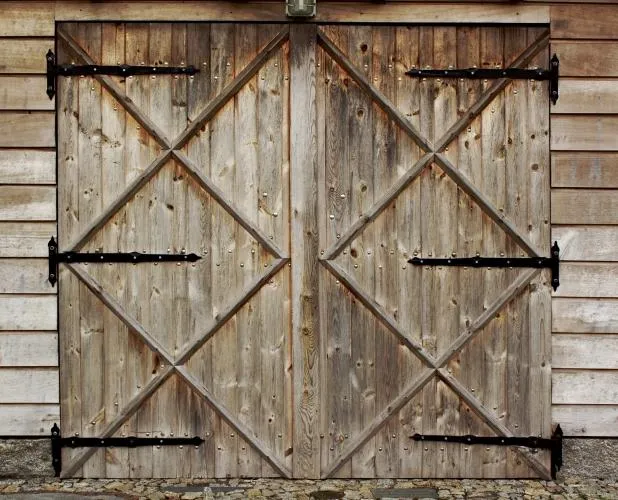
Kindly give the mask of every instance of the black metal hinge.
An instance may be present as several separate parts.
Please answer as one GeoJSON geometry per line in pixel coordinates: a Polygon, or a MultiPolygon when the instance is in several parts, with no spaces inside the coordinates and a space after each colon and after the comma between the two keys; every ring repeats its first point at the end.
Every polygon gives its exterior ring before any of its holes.
{"type": "Polygon", "coordinates": [[[124,437],[110,437],[106,438],[88,437],[71,437],[65,438],[61,437],[59,427],[55,423],[51,430],[52,464],[54,468],[56,477],[60,475],[62,464],[61,449],[64,447],[76,448],[83,447],[127,447],[131,448],[149,446],[180,446],[187,445],[200,446],[205,440],[197,436],[180,438],[176,437],[162,438],[148,437],[144,438],[132,436],[124,437]]]}
{"type": "Polygon", "coordinates": [[[56,76],[88,76],[99,75],[122,76],[147,75],[154,75],[158,74],[169,75],[174,74],[193,75],[200,71],[191,65],[179,67],[164,66],[124,65],[56,65],[56,55],[50,50],[46,53],[47,69],[47,94],[51,100],[56,92],[56,76]]]}
{"type": "Polygon", "coordinates": [[[68,252],[58,253],[56,240],[52,237],[48,243],[49,261],[49,271],[48,280],[54,286],[57,281],[58,271],[58,264],[62,262],[69,263],[132,263],[134,264],[148,262],[195,262],[202,258],[194,253],[186,254],[148,254],[136,252],[124,253],[90,253],[68,252]]]}
{"type": "Polygon", "coordinates": [[[551,257],[516,258],[502,257],[504,258],[488,257],[450,258],[420,258],[416,257],[408,260],[408,262],[415,265],[438,266],[456,266],[481,268],[485,267],[512,268],[550,268],[552,272],[551,284],[555,292],[560,283],[559,278],[559,256],[560,250],[556,241],[554,244],[551,248],[551,257]]]}
{"type": "Polygon", "coordinates": [[[523,437],[480,436],[468,435],[431,435],[415,434],[409,437],[416,441],[432,441],[452,443],[461,443],[471,445],[480,444],[484,445],[515,446],[525,447],[533,449],[547,449],[551,450],[551,477],[555,479],[557,471],[562,467],[562,450],[563,432],[558,424],[550,438],[541,438],[533,436],[523,437]]]}
{"type": "Polygon", "coordinates": [[[412,69],[406,72],[407,76],[418,78],[454,78],[477,79],[498,79],[502,78],[511,79],[517,79],[548,80],[550,97],[551,101],[555,105],[559,96],[559,90],[558,86],[559,78],[559,59],[555,53],[550,60],[550,69],[533,69],[515,68],[495,69],[477,68],[455,69],[412,69]]]}

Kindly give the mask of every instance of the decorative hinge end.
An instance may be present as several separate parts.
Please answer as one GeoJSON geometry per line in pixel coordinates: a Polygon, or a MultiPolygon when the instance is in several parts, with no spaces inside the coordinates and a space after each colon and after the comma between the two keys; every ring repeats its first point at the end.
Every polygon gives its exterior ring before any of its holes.
{"type": "Polygon", "coordinates": [[[56,58],[54,54],[51,49],[46,53],[47,71],[47,85],[46,92],[51,101],[56,93],[56,85],[55,81],[56,77],[56,58]]]}

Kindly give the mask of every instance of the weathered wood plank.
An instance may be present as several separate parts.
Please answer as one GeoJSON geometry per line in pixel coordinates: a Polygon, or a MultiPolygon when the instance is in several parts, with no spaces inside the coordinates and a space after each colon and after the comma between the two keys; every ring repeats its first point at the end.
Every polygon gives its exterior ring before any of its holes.
{"type": "Polygon", "coordinates": [[[571,115],[557,115],[552,118],[551,135],[551,150],[556,151],[564,150],[595,151],[618,151],[618,146],[618,116],[601,116],[587,115],[583,116],[571,115]]]}
{"type": "Polygon", "coordinates": [[[561,263],[560,268],[560,286],[553,296],[566,297],[613,298],[618,297],[618,263],[596,263],[578,262],[576,263],[561,263]]]}
{"type": "Polygon", "coordinates": [[[53,1],[34,1],[30,2],[16,1],[2,2],[2,13],[0,17],[0,36],[25,37],[36,37],[44,36],[49,37],[54,36],[54,20],[55,6],[53,1]]]}
{"type": "Polygon", "coordinates": [[[53,222],[0,222],[0,257],[48,257],[48,251],[47,244],[52,235],[56,234],[56,224],[53,222]]]}
{"type": "Polygon", "coordinates": [[[56,156],[54,151],[44,150],[12,149],[0,150],[0,183],[7,184],[55,184],[55,160],[56,156]]]}
{"type": "Polygon", "coordinates": [[[618,261],[618,226],[554,226],[552,229],[552,241],[558,241],[561,252],[560,259],[564,261],[618,261]]]}
{"type": "Polygon", "coordinates": [[[13,294],[39,294],[56,293],[56,288],[52,287],[48,280],[48,272],[49,268],[47,259],[32,259],[12,258],[10,259],[0,259],[0,293],[13,294]]]}
{"type": "Polygon", "coordinates": [[[560,77],[577,76],[583,76],[588,78],[595,77],[611,77],[618,76],[618,42],[588,41],[583,42],[579,41],[557,41],[551,43],[551,52],[557,54],[560,60],[560,77]]]}
{"type": "Polygon", "coordinates": [[[30,436],[41,435],[49,435],[53,424],[60,422],[60,418],[59,405],[55,404],[0,404],[0,435],[26,435],[30,436]]]}
{"type": "Polygon", "coordinates": [[[25,332],[21,333],[13,332],[2,332],[0,335],[0,367],[50,367],[58,365],[58,345],[57,347],[58,335],[54,332],[25,332]]]}
{"type": "Polygon", "coordinates": [[[59,385],[58,368],[0,368],[0,401],[3,403],[58,403],[59,399],[58,390],[59,385]]]}
{"type": "Polygon", "coordinates": [[[554,334],[552,337],[552,368],[560,368],[603,369],[618,369],[618,335],[572,334],[554,334]]]}
{"type": "Polygon", "coordinates": [[[45,76],[21,76],[0,76],[0,110],[53,110],[55,105],[54,99],[50,100],[46,93],[46,80],[45,76]]]}
{"type": "Polygon", "coordinates": [[[618,333],[618,300],[608,299],[576,299],[556,298],[552,300],[552,331],[556,333],[618,333]]]}
{"type": "MultiPolygon", "coordinates": [[[[601,6],[597,5],[593,7],[581,4],[563,5],[551,5],[550,10],[552,37],[557,38],[580,39],[618,39],[616,29],[616,20],[618,17],[618,6],[614,5],[601,6]]],[[[560,93],[562,98],[562,83],[560,93]]]]}
{"type": "Polygon", "coordinates": [[[0,147],[55,147],[55,131],[54,114],[50,112],[4,112],[0,114],[0,147]]]}
{"type": "Polygon", "coordinates": [[[587,224],[591,225],[618,224],[618,191],[612,190],[572,189],[554,189],[551,193],[551,223],[556,224],[587,224]]]}
{"type": "Polygon", "coordinates": [[[596,404],[600,405],[609,404],[618,404],[618,370],[553,370],[552,375],[552,404],[596,404]]]}
{"type": "Polygon", "coordinates": [[[46,70],[46,53],[54,48],[54,42],[53,38],[28,38],[24,39],[16,38],[9,38],[5,39],[0,39],[0,74],[45,74],[46,70]]]}
{"type": "Polygon", "coordinates": [[[551,107],[551,114],[607,114],[618,113],[618,80],[606,79],[602,80],[598,79],[560,79],[560,96],[556,105],[551,107]]]}
{"type": "Polygon", "coordinates": [[[588,153],[584,152],[553,152],[552,157],[552,187],[595,188],[618,188],[618,153],[593,152],[588,153]]]}
{"type": "Polygon", "coordinates": [[[564,434],[568,436],[595,437],[616,436],[618,427],[618,405],[552,405],[552,419],[554,423],[560,424],[564,434]]]}
{"type": "MultiPolygon", "coordinates": [[[[425,5],[404,3],[390,5],[386,7],[369,3],[358,4],[350,3],[326,3],[319,8],[316,22],[335,22],[340,21],[365,23],[369,20],[373,22],[396,23],[410,22],[419,23],[549,23],[549,7],[540,5],[516,5],[472,3],[464,5],[430,4],[425,5]]],[[[240,4],[232,2],[206,2],[188,1],[180,3],[166,2],[138,2],[134,1],[110,4],[87,2],[58,1],[56,5],[56,20],[81,20],[85,21],[100,20],[143,20],[147,11],[147,19],[152,21],[173,19],[179,21],[214,19],[221,21],[256,21],[287,22],[284,6],[273,2],[240,4]]]]}
{"type": "Polygon", "coordinates": [[[55,188],[50,186],[0,186],[0,220],[13,221],[23,220],[26,221],[51,221],[55,220],[56,208],[56,195],[55,188]]]}
{"type": "Polygon", "coordinates": [[[318,406],[319,402],[318,369],[318,356],[320,339],[318,309],[318,247],[317,206],[316,202],[317,184],[316,130],[313,122],[316,112],[315,53],[316,49],[316,27],[307,25],[295,25],[290,32],[291,53],[290,58],[290,102],[295,104],[290,119],[290,142],[296,147],[290,151],[291,229],[292,266],[291,271],[293,362],[293,386],[295,419],[293,468],[295,476],[319,477],[320,471],[319,451],[320,447],[318,406]]]}
{"type": "Polygon", "coordinates": [[[57,302],[55,296],[32,296],[10,295],[4,295],[0,297],[0,330],[23,330],[27,331],[38,330],[56,330],[57,326],[57,302]]]}

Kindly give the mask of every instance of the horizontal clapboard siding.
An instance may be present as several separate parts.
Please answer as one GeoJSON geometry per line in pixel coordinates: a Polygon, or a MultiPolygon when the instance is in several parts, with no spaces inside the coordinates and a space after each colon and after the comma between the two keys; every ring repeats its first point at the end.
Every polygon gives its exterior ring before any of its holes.
{"type": "Polygon", "coordinates": [[[59,398],[58,392],[59,388],[58,368],[0,368],[0,400],[4,403],[59,403],[59,398]]]}
{"type": "Polygon", "coordinates": [[[552,371],[552,404],[616,404],[618,401],[618,370],[570,370],[556,369],[552,371]]]}
{"type": "Polygon", "coordinates": [[[593,9],[588,5],[583,3],[581,4],[574,3],[569,5],[552,5],[550,10],[551,20],[551,33],[553,38],[560,39],[608,39],[612,40],[617,38],[616,26],[616,20],[618,17],[618,6],[614,5],[595,5],[593,9]]]}
{"type": "Polygon", "coordinates": [[[563,298],[557,297],[552,300],[552,331],[556,333],[607,333],[612,334],[618,332],[618,299],[585,299],[563,298]]]}
{"type": "Polygon", "coordinates": [[[9,259],[0,259],[0,294],[41,294],[56,293],[56,288],[52,287],[48,280],[49,266],[48,259],[18,258],[13,258],[9,259]]]}
{"type": "Polygon", "coordinates": [[[617,435],[618,423],[618,405],[554,405],[552,408],[552,417],[555,423],[559,423],[565,435],[570,436],[595,437],[614,437],[617,435]]]}
{"type": "Polygon", "coordinates": [[[48,251],[47,245],[50,238],[56,234],[56,222],[0,222],[0,258],[9,257],[48,257],[48,251]]]}
{"type": "Polygon", "coordinates": [[[8,76],[0,75],[0,110],[54,110],[55,104],[54,98],[50,100],[46,93],[46,86],[47,82],[46,77],[42,75],[30,76],[8,76]]]}
{"type": "Polygon", "coordinates": [[[618,262],[608,263],[570,262],[563,262],[560,266],[560,286],[554,294],[559,297],[573,297],[612,298],[618,297],[618,262]]]}
{"type": "Polygon", "coordinates": [[[55,117],[53,112],[22,112],[4,111],[0,113],[0,147],[13,148],[50,148],[55,147],[55,117]]]}
{"type": "Polygon", "coordinates": [[[551,108],[551,112],[555,114],[607,114],[618,113],[618,79],[571,79],[565,78],[560,80],[559,85],[559,90],[560,94],[557,104],[551,108]]]}
{"type": "Polygon", "coordinates": [[[551,177],[552,187],[595,188],[618,188],[618,153],[594,151],[596,152],[553,152],[551,162],[551,177]]]}
{"type": "Polygon", "coordinates": [[[56,188],[53,186],[4,186],[0,185],[0,220],[11,221],[33,221],[37,220],[42,221],[55,221],[56,217],[56,188]]]}
{"type": "Polygon", "coordinates": [[[0,74],[45,74],[46,70],[46,60],[45,56],[48,50],[53,50],[54,46],[54,42],[53,38],[0,38],[0,74]]]}
{"type": "Polygon", "coordinates": [[[552,340],[552,368],[567,368],[572,369],[576,368],[587,369],[607,369],[618,370],[618,334],[610,335],[584,334],[554,334],[552,340]]]}
{"type": "Polygon", "coordinates": [[[588,78],[597,77],[618,77],[618,41],[561,41],[552,41],[551,46],[552,52],[556,53],[560,60],[560,77],[584,77],[588,78]]]}
{"type": "Polygon", "coordinates": [[[560,259],[564,261],[615,261],[618,247],[618,226],[554,226],[552,229],[552,240],[557,241],[561,250],[560,259]]]}
{"type": "Polygon", "coordinates": [[[0,435],[49,435],[52,425],[60,422],[59,404],[0,404],[0,435]]]}
{"type": "Polygon", "coordinates": [[[57,344],[58,338],[56,332],[0,332],[0,367],[50,367],[58,365],[58,359],[57,344]]]}
{"type": "Polygon", "coordinates": [[[551,219],[553,224],[613,225],[618,224],[618,190],[584,189],[553,189],[551,196],[551,219]]]}
{"type": "Polygon", "coordinates": [[[32,296],[12,295],[0,295],[0,330],[14,331],[19,330],[29,331],[38,330],[44,330],[55,331],[57,328],[57,297],[54,295],[32,296]]]}
{"type": "Polygon", "coordinates": [[[54,150],[14,149],[0,149],[0,184],[55,184],[55,165],[56,155],[54,150]]]}
{"type": "Polygon", "coordinates": [[[592,115],[554,115],[551,121],[551,148],[555,151],[566,151],[570,150],[587,151],[618,151],[618,145],[618,116],[592,115]]]}

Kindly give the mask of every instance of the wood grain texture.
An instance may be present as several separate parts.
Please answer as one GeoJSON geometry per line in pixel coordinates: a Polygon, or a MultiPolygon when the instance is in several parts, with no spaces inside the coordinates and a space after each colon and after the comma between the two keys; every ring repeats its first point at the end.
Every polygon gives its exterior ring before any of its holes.
{"type": "Polygon", "coordinates": [[[611,299],[589,299],[555,298],[552,302],[552,331],[555,333],[618,333],[618,301],[611,299]]]}
{"type": "Polygon", "coordinates": [[[55,127],[54,114],[50,112],[7,112],[0,113],[0,147],[12,147],[21,148],[36,147],[47,148],[55,147],[55,127]]]}
{"type": "Polygon", "coordinates": [[[552,337],[552,368],[557,369],[563,368],[570,369],[603,369],[618,370],[618,335],[572,334],[554,334],[552,337]]]}
{"type": "Polygon", "coordinates": [[[618,261],[618,226],[554,226],[552,229],[552,241],[558,241],[560,249],[560,259],[564,261],[618,261]]]}
{"type": "Polygon", "coordinates": [[[10,331],[19,330],[29,331],[36,330],[48,330],[52,331],[57,329],[57,301],[55,296],[34,296],[2,295],[0,298],[0,330],[6,330],[10,331]]]}
{"type": "Polygon", "coordinates": [[[46,70],[46,60],[45,56],[49,49],[53,50],[54,46],[53,38],[8,38],[4,39],[0,38],[0,74],[45,74],[46,70]]]}
{"type": "Polygon", "coordinates": [[[0,435],[7,435],[48,436],[54,423],[60,423],[60,418],[59,405],[55,404],[0,404],[0,435]]]}
{"type": "Polygon", "coordinates": [[[576,437],[614,437],[616,434],[616,429],[618,425],[618,405],[575,405],[565,404],[565,405],[552,405],[552,416],[554,423],[560,424],[565,435],[576,437]]]}
{"type": "Polygon", "coordinates": [[[54,236],[56,232],[56,222],[0,222],[0,257],[48,257],[48,249],[47,245],[51,236],[54,236]]]}
{"type": "Polygon", "coordinates": [[[291,226],[292,269],[291,278],[292,305],[293,367],[295,422],[293,468],[295,476],[319,477],[320,472],[319,449],[320,443],[318,426],[319,414],[320,388],[317,383],[319,366],[317,354],[320,347],[320,338],[318,308],[318,272],[317,184],[316,132],[315,125],[311,120],[315,120],[316,93],[315,68],[316,30],[314,26],[299,25],[290,30],[291,49],[290,60],[291,92],[290,99],[296,106],[290,117],[290,141],[295,146],[291,151],[290,166],[291,226]]]}
{"type": "Polygon", "coordinates": [[[0,36],[5,37],[9,36],[14,37],[50,37],[54,36],[54,25],[55,3],[52,1],[35,1],[29,2],[10,1],[2,3],[2,14],[0,17],[0,36]]]}
{"type": "Polygon", "coordinates": [[[597,77],[613,77],[618,76],[618,42],[612,41],[555,41],[551,43],[551,52],[557,54],[560,60],[560,77],[570,77],[572,76],[592,78],[597,77]]]}
{"type": "Polygon", "coordinates": [[[0,110],[53,110],[55,105],[54,99],[49,99],[46,93],[47,79],[43,76],[0,76],[0,110]]]}
{"type": "Polygon", "coordinates": [[[593,188],[618,188],[618,154],[603,152],[553,152],[552,157],[552,187],[593,188]]]}
{"type": "Polygon", "coordinates": [[[552,373],[552,404],[596,404],[601,405],[614,404],[618,404],[618,370],[571,370],[555,369],[552,373]]]}
{"type": "MultiPolygon", "coordinates": [[[[388,9],[368,3],[359,4],[343,3],[326,3],[319,8],[316,22],[373,22],[396,23],[408,22],[423,23],[439,22],[444,23],[468,23],[472,22],[545,23],[549,22],[549,7],[540,5],[509,5],[473,3],[466,5],[448,5],[436,3],[425,5],[416,5],[412,3],[391,4],[388,9]]],[[[56,20],[127,20],[144,20],[144,12],[148,12],[148,21],[162,21],[173,19],[179,21],[199,21],[216,19],[222,21],[256,21],[287,22],[284,6],[272,2],[240,4],[229,2],[206,2],[186,1],[181,4],[154,2],[124,2],[113,6],[82,1],[78,2],[60,1],[56,3],[56,20]]]]}
{"type": "Polygon", "coordinates": [[[576,263],[561,263],[560,268],[560,286],[553,296],[562,297],[618,298],[618,263],[598,263],[578,262],[576,263]]]}
{"type": "Polygon", "coordinates": [[[0,186],[0,220],[13,221],[51,221],[55,220],[56,214],[56,197],[55,188],[51,186],[0,186]]]}
{"type": "Polygon", "coordinates": [[[56,294],[56,288],[52,287],[48,280],[49,267],[47,259],[17,258],[0,259],[0,293],[9,294],[56,294]]]}
{"type": "Polygon", "coordinates": [[[54,151],[46,150],[20,149],[4,149],[0,151],[0,183],[9,184],[55,184],[55,160],[56,156],[54,151]]]}
{"type": "Polygon", "coordinates": [[[551,219],[552,224],[563,224],[606,225],[618,224],[618,191],[613,190],[587,189],[553,189],[551,195],[552,202],[551,207],[552,212],[551,219]]]}
{"type": "MultiPolygon", "coordinates": [[[[576,3],[571,5],[551,5],[550,10],[552,37],[564,39],[604,39],[615,40],[617,36],[615,28],[615,22],[618,17],[618,6],[614,5],[596,5],[592,7],[582,3],[578,4],[576,3]]],[[[561,94],[560,98],[562,98],[562,84],[561,87],[561,94]]]]}
{"type": "Polygon", "coordinates": [[[54,332],[0,332],[0,367],[50,367],[58,365],[58,335],[54,332]]]}
{"type": "Polygon", "coordinates": [[[560,80],[560,95],[556,105],[551,108],[551,114],[613,114],[618,113],[618,98],[617,81],[612,79],[570,79],[566,78],[560,80]]]}
{"type": "Polygon", "coordinates": [[[0,401],[5,404],[44,403],[58,403],[59,399],[58,393],[59,381],[57,368],[0,368],[0,401]]]}
{"type": "Polygon", "coordinates": [[[557,115],[552,118],[551,137],[551,146],[553,151],[577,150],[584,151],[618,151],[618,143],[616,139],[618,132],[618,116],[572,115],[557,115]]]}

